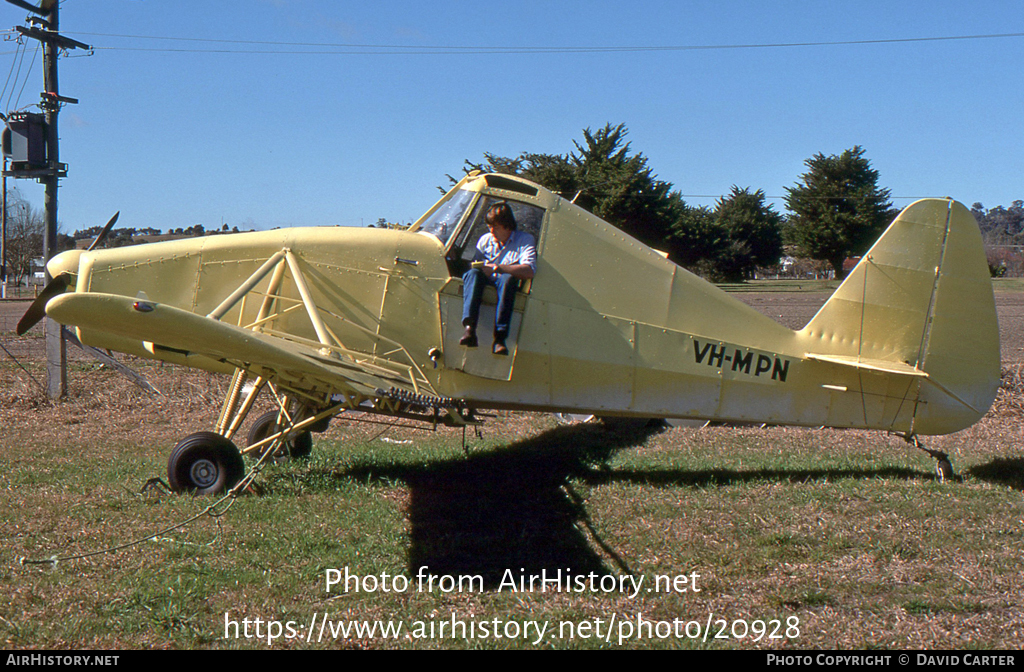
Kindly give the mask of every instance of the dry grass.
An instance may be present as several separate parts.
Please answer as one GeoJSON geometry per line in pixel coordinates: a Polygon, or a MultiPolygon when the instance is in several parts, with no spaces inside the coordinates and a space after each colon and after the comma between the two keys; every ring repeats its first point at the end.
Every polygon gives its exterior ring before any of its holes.
{"type": "MultiPolygon", "coordinates": [[[[306,621],[316,612],[334,619],[537,619],[572,622],[642,615],[649,619],[800,619],[799,638],[705,641],[650,638],[623,642],[632,648],[1019,648],[1024,629],[1024,501],[1024,365],[1015,358],[1004,364],[1002,385],[990,414],[969,430],[925,442],[950,454],[961,478],[950,484],[936,480],[933,460],[898,438],[870,432],[776,428],[638,429],[615,434],[595,425],[560,427],[548,416],[502,413],[463,452],[460,432],[429,433],[339,419],[319,438],[311,461],[273,464],[260,475],[261,495],[241,498],[219,520],[208,518],[126,550],[48,566],[19,565],[17,559],[86,552],[143,537],[201,511],[210,501],[139,489],[150,477],[163,477],[168,453],[178,438],[214,424],[227,379],[168,366],[132,362],[165,394],[153,398],[111,371],[76,356],[71,365],[69,400],[51,403],[37,386],[44,376],[34,352],[38,337],[2,340],[28,371],[0,353],[0,508],[0,644],[6,648],[258,648],[267,644],[223,638],[223,615],[306,621]],[[701,573],[701,593],[620,595],[514,593],[496,588],[504,569],[566,569],[603,575],[646,577],[701,573]],[[353,573],[413,576],[425,565],[434,572],[486,576],[486,590],[462,594],[324,594],[324,569],[349,567],[353,573]]],[[[352,638],[309,645],[319,648],[533,648],[525,641],[352,638]]],[[[597,640],[551,638],[541,647],[605,647],[597,640]]],[[[1000,314],[1005,337],[1021,318],[1000,314]]],[[[304,641],[276,641],[274,648],[305,647],[304,641]]]]}
{"type": "MultiPolygon", "coordinates": [[[[226,380],[170,367],[144,366],[144,372],[166,396],[150,397],[108,370],[83,364],[72,368],[72,398],[56,404],[44,400],[21,369],[0,366],[0,389],[9,420],[0,430],[0,503],[9,513],[0,530],[5,551],[0,568],[0,640],[6,647],[95,648],[263,646],[222,638],[223,614],[306,620],[316,611],[335,619],[530,618],[570,622],[641,614],[650,619],[799,619],[801,635],[791,639],[696,642],[656,638],[623,642],[629,647],[1016,648],[1023,634],[1024,578],[1021,573],[1024,474],[1021,366],[1007,367],[997,403],[983,421],[967,431],[928,443],[951,454],[963,480],[940,485],[932,473],[932,460],[897,438],[871,433],[772,428],[644,429],[615,434],[596,426],[557,427],[546,415],[502,414],[463,454],[459,433],[432,434],[340,421],[319,441],[312,462],[274,464],[261,477],[263,496],[242,498],[218,522],[208,519],[128,550],[48,567],[18,565],[14,559],[94,550],[147,534],[201,510],[209,502],[137,489],[150,476],[161,476],[169,448],[180,436],[213,423],[226,380]],[[701,594],[594,595],[522,593],[495,590],[505,568],[563,569],[621,576],[701,574],[701,594]],[[487,590],[464,594],[324,595],[322,574],[327,567],[349,567],[354,573],[415,575],[421,565],[439,573],[485,576],[487,590]]],[[[367,648],[462,646],[531,647],[523,642],[363,638],[318,645],[367,648]]],[[[601,641],[555,639],[543,646],[600,647],[601,641]]],[[[297,647],[305,643],[277,641],[274,647],[297,647]]]]}
{"type": "Polygon", "coordinates": [[[1016,363],[1003,366],[1001,376],[1001,384],[995,401],[993,405],[992,413],[1001,417],[1011,417],[1020,418],[1024,417],[1024,364],[1016,363]]]}

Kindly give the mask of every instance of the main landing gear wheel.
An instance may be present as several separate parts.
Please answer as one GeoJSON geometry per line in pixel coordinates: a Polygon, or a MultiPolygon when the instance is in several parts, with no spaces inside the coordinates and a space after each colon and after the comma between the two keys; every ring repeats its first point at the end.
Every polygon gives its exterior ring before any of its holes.
{"type": "MultiPolygon", "coordinates": [[[[251,446],[263,440],[268,436],[278,431],[277,427],[278,411],[270,411],[259,416],[251,428],[247,436],[247,445],[251,446]]],[[[312,451],[312,434],[308,431],[303,431],[289,439],[287,443],[288,455],[293,458],[304,458],[310,456],[312,451]]]]}
{"type": "Polygon", "coordinates": [[[178,442],[172,451],[168,461],[168,480],[173,491],[180,492],[194,492],[198,494],[219,494],[231,489],[240,481],[245,472],[244,461],[239,451],[232,442],[215,432],[203,431],[188,436],[178,442]]]}

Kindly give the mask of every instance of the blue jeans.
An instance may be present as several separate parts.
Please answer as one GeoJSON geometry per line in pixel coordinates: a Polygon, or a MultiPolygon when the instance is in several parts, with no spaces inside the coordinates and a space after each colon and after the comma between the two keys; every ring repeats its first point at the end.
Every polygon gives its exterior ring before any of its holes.
{"type": "Polygon", "coordinates": [[[513,310],[515,294],[518,287],[518,280],[510,274],[497,274],[491,277],[486,276],[480,269],[471,269],[463,275],[463,290],[464,298],[463,325],[476,327],[483,293],[485,286],[489,284],[496,287],[498,296],[494,333],[496,338],[504,339],[508,336],[511,318],[513,310]]]}

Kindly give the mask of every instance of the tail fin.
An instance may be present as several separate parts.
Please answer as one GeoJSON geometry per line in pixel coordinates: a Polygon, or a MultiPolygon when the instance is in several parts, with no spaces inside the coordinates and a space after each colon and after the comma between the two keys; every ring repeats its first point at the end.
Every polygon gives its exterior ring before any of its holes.
{"type": "MultiPolygon", "coordinates": [[[[952,200],[924,199],[905,208],[800,334],[813,354],[872,364],[883,370],[913,370],[965,408],[959,415],[973,415],[975,421],[987,412],[998,388],[1000,373],[999,335],[992,287],[980,231],[971,213],[961,204],[952,200]]],[[[915,431],[926,434],[942,427],[939,403],[915,413],[915,431]]]]}

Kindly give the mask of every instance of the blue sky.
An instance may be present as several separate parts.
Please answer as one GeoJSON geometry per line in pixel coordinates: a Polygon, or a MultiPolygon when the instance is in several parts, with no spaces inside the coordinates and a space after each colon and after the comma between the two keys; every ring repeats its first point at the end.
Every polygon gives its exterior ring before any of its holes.
{"type": "MultiPolygon", "coordinates": [[[[735,184],[779,196],[797,181],[807,158],[861,145],[894,197],[948,196],[991,207],[1024,198],[1024,37],[813,46],[667,50],[650,48],[858,41],[1024,33],[1024,7],[1017,1],[737,1],[543,1],[348,2],[317,0],[63,0],[60,32],[96,47],[88,58],[75,53],[60,61],[60,93],[80,99],[60,113],[61,157],[71,168],[61,185],[59,218],[64,232],[102,224],[119,209],[119,225],[136,227],[342,225],[414,220],[436,200],[448,174],[460,174],[464,159],[481,160],[483,153],[568,152],[584,128],[626,123],[633,151],[642,152],[659,178],[671,182],[693,204],[709,204],[735,184]]],[[[27,73],[35,42],[0,100],[6,111],[36,104],[42,85],[41,63],[27,73]]],[[[23,25],[27,11],[0,2],[0,31],[23,25]]],[[[0,70],[17,71],[17,44],[0,44],[0,70]]],[[[19,180],[21,192],[41,208],[42,187],[19,180]]]]}

